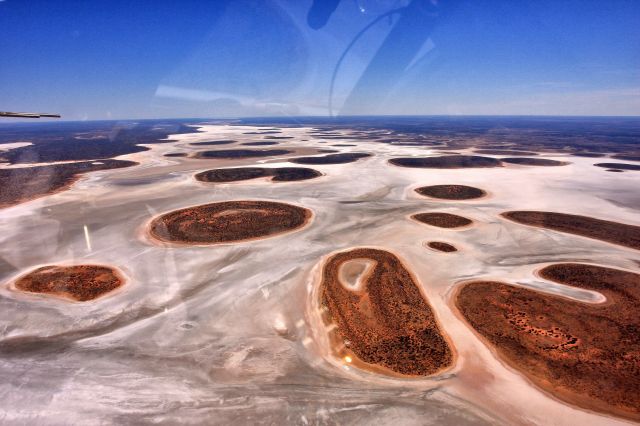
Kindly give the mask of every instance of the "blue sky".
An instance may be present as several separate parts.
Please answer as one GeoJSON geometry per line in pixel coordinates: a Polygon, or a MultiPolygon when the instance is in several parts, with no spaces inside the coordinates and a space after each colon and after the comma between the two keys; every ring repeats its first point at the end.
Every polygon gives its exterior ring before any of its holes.
{"type": "MultiPolygon", "coordinates": [[[[441,1],[433,8],[428,0],[341,0],[322,28],[309,26],[308,15],[312,0],[155,1],[151,2],[0,0],[0,110],[59,112],[70,120],[170,117],[205,117],[327,115],[332,74],[336,73],[332,102],[334,114],[505,114],[544,115],[640,115],[640,1],[441,1]],[[348,45],[352,44],[337,72],[336,64],[348,45]],[[354,41],[363,28],[378,19],[354,41]]],[[[318,2],[320,10],[331,2],[318,2]]]]}

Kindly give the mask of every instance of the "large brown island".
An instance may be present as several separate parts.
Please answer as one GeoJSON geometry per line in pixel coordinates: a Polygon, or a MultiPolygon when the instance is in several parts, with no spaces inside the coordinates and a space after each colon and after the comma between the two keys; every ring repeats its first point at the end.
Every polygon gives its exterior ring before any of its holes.
{"type": "Polygon", "coordinates": [[[521,224],[551,229],[556,231],[568,233],[600,240],[619,245],[635,249],[640,251],[640,226],[626,224],[578,215],[553,212],[537,211],[509,211],[501,214],[502,216],[510,220],[521,224]]]}
{"type": "Polygon", "coordinates": [[[167,213],[153,219],[149,227],[149,233],[155,239],[164,243],[187,244],[211,244],[237,242],[275,235],[301,228],[308,223],[312,216],[312,212],[306,208],[284,203],[267,201],[239,200],[213,203],[185,208],[167,213]]]}
{"type": "Polygon", "coordinates": [[[11,206],[65,190],[78,180],[83,174],[95,171],[136,166],[138,162],[111,159],[55,164],[40,166],[0,169],[0,208],[11,206]]]}
{"type": "Polygon", "coordinates": [[[539,272],[540,276],[551,281],[601,293],[607,300],[603,303],[587,303],[526,288],[493,281],[477,281],[464,284],[456,294],[455,305],[468,323],[497,350],[499,356],[510,365],[523,373],[537,385],[560,399],[587,409],[608,413],[640,421],[640,318],[637,313],[640,302],[640,275],[631,272],[587,264],[566,263],[547,266],[539,272]]]}
{"type": "Polygon", "coordinates": [[[15,288],[24,292],[44,294],[82,302],[89,301],[100,297],[118,288],[124,284],[125,280],[116,270],[110,267],[101,265],[73,265],[69,266],[47,265],[36,269],[18,278],[14,283],[15,288]]]}
{"type": "Polygon", "coordinates": [[[328,320],[336,324],[338,338],[345,346],[344,355],[356,358],[365,368],[411,376],[430,376],[453,364],[453,352],[444,336],[432,309],[421,293],[411,274],[396,256],[386,251],[372,248],[358,248],[333,255],[323,267],[320,295],[322,305],[328,310],[328,320]]]}

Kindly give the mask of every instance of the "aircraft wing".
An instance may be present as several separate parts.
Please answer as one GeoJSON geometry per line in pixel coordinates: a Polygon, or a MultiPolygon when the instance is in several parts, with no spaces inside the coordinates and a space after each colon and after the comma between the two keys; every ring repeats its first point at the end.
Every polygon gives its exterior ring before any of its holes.
{"type": "Polygon", "coordinates": [[[36,113],[14,112],[4,112],[0,111],[0,117],[6,117],[29,118],[39,118],[43,117],[54,118],[58,118],[62,117],[58,114],[46,113],[36,113]]]}

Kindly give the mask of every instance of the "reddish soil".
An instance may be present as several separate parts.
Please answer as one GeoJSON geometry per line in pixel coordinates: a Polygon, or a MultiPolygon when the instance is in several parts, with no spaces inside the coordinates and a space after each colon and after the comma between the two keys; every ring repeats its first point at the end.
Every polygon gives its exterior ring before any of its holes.
{"type": "Polygon", "coordinates": [[[132,161],[107,159],[100,160],[39,166],[7,169],[0,169],[0,209],[65,190],[78,180],[82,174],[94,171],[128,167],[139,164],[132,161]]]}
{"type": "Polygon", "coordinates": [[[532,211],[510,211],[500,214],[505,218],[521,224],[540,227],[600,240],[620,245],[638,250],[640,250],[640,226],[637,226],[583,216],[554,212],[532,211]]]}
{"type": "Polygon", "coordinates": [[[59,266],[51,265],[38,268],[19,278],[15,282],[16,289],[27,292],[47,294],[79,301],[87,301],[95,299],[114,290],[124,284],[124,279],[114,269],[104,266],[92,265],[59,266]]]}
{"type": "Polygon", "coordinates": [[[427,246],[435,250],[447,253],[454,252],[458,251],[456,247],[448,243],[437,241],[432,241],[427,243],[427,246]]]}
{"type": "Polygon", "coordinates": [[[149,229],[151,236],[163,242],[186,244],[210,244],[236,242],[275,235],[301,228],[309,221],[312,215],[310,210],[300,207],[284,203],[265,201],[229,201],[208,204],[186,208],[167,213],[154,219],[151,223],[149,229]]]}
{"type": "Polygon", "coordinates": [[[548,159],[519,157],[520,158],[501,158],[501,162],[520,165],[535,166],[562,166],[570,164],[569,162],[566,162],[548,159]]]}
{"type": "Polygon", "coordinates": [[[415,220],[428,225],[443,228],[457,228],[467,226],[473,223],[470,219],[458,215],[440,212],[433,212],[431,213],[420,213],[412,215],[411,219],[415,220]]]}
{"type": "Polygon", "coordinates": [[[466,200],[480,198],[486,195],[486,192],[478,188],[464,185],[434,185],[430,186],[420,187],[414,190],[421,195],[434,198],[450,200],[466,200]]]}
{"type": "Polygon", "coordinates": [[[640,274],[591,265],[569,263],[551,265],[539,271],[542,278],[583,289],[597,291],[606,297],[607,302],[602,304],[590,304],[498,282],[472,282],[464,285],[458,292],[455,303],[460,312],[474,329],[495,347],[500,357],[527,376],[538,386],[565,401],[586,408],[636,420],[640,420],[640,317],[636,314],[640,303],[640,274]]]}
{"type": "Polygon", "coordinates": [[[336,334],[345,345],[345,352],[355,356],[357,360],[370,366],[409,376],[429,376],[453,364],[453,352],[445,338],[430,306],[421,293],[412,276],[397,257],[386,251],[368,248],[358,248],[332,256],[323,267],[320,297],[322,304],[328,311],[328,320],[337,325],[336,334]],[[371,272],[363,278],[364,283],[357,291],[347,289],[338,276],[342,263],[355,259],[366,259],[374,262],[371,272]]]}
{"type": "Polygon", "coordinates": [[[397,166],[415,168],[440,168],[444,169],[457,168],[478,168],[501,167],[502,165],[500,160],[490,157],[463,155],[447,155],[435,157],[413,157],[393,158],[388,162],[397,166]]]}
{"type": "Polygon", "coordinates": [[[209,182],[223,183],[246,180],[265,177],[271,177],[271,181],[283,182],[307,180],[321,176],[322,174],[314,169],[298,167],[264,168],[257,167],[242,167],[238,168],[216,169],[206,171],[196,174],[195,177],[198,181],[209,182]]]}

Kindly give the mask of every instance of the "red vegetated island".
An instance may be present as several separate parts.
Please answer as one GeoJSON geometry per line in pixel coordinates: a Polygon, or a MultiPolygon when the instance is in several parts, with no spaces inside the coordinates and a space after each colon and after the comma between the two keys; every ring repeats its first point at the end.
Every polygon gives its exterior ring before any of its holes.
{"type": "Polygon", "coordinates": [[[580,157],[591,158],[598,158],[605,157],[605,154],[601,153],[583,152],[572,152],[571,155],[580,157]]]}
{"type": "Polygon", "coordinates": [[[619,163],[613,162],[611,163],[598,163],[593,165],[595,166],[605,168],[621,170],[632,170],[636,171],[640,170],[640,165],[636,164],[619,163]]]}
{"type": "Polygon", "coordinates": [[[540,227],[600,240],[619,245],[635,249],[640,251],[640,226],[637,226],[572,214],[538,211],[511,211],[500,214],[505,218],[521,224],[540,227]]]}
{"type": "Polygon", "coordinates": [[[483,281],[467,283],[459,289],[455,301],[457,308],[473,328],[496,348],[500,357],[531,379],[535,384],[563,400],[579,406],[640,421],[640,318],[637,313],[640,302],[640,275],[620,270],[591,265],[570,263],[550,265],[539,272],[543,278],[582,289],[597,291],[606,297],[607,302],[600,304],[585,303],[504,283],[483,281]]]}
{"type": "Polygon", "coordinates": [[[215,169],[202,172],[195,175],[196,179],[203,182],[225,183],[230,182],[247,180],[266,177],[271,177],[271,181],[278,182],[285,182],[306,180],[315,178],[323,175],[314,169],[298,167],[265,168],[259,167],[240,167],[236,168],[215,169]]]}
{"type": "Polygon", "coordinates": [[[125,280],[115,269],[106,266],[96,265],[85,265],[63,266],[52,265],[38,268],[18,278],[14,284],[16,289],[27,292],[45,294],[80,301],[87,301],[95,299],[114,290],[124,284],[125,280]]]}
{"type": "Polygon", "coordinates": [[[456,247],[448,243],[439,241],[432,241],[427,243],[427,246],[432,249],[442,252],[449,253],[458,251],[456,247]]]}
{"type": "Polygon", "coordinates": [[[538,155],[538,153],[526,151],[522,151],[502,149],[476,149],[475,152],[479,154],[498,155],[524,156],[531,156],[538,155]]]}
{"type": "Polygon", "coordinates": [[[410,219],[429,225],[442,228],[457,228],[467,226],[473,223],[473,221],[465,217],[453,214],[441,212],[431,212],[429,213],[420,213],[412,215],[410,219]]]}
{"type": "Polygon", "coordinates": [[[258,141],[254,142],[249,142],[243,143],[240,145],[249,146],[263,146],[278,145],[279,143],[280,142],[272,141],[258,141]]]}
{"type": "Polygon", "coordinates": [[[549,159],[539,158],[515,157],[517,158],[501,158],[502,162],[511,164],[533,166],[547,166],[545,167],[554,166],[562,166],[570,164],[569,162],[553,160],[549,159]]]}
{"type": "Polygon", "coordinates": [[[612,158],[620,160],[631,161],[636,161],[640,162],[640,155],[632,155],[616,154],[618,155],[613,155],[612,158]]]}
{"type": "Polygon", "coordinates": [[[267,201],[250,201],[249,200],[220,202],[190,207],[164,214],[154,219],[149,226],[150,235],[161,242],[183,244],[210,244],[236,242],[258,238],[272,236],[301,228],[308,223],[312,216],[312,212],[308,209],[284,203],[267,201]]]}
{"type": "Polygon", "coordinates": [[[262,157],[286,155],[292,152],[292,151],[281,149],[229,149],[227,150],[205,151],[197,152],[195,156],[196,158],[211,159],[224,159],[247,158],[262,157]]]}
{"type": "Polygon", "coordinates": [[[328,320],[338,325],[334,337],[336,347],[343,343],[345,347],[338,355],[355,357],[354,365],[389,374],[388,370],[394,373],[412,376],[425,376],[432,375],[452,365],[454,356],[429,304],[424,298],[410,273],[397,257],[386,251],[369,248],[359,248],[333,255],[323,267],[320,293],[321,302],[328,312],[328,320]],[[354,271],[341,271],[342,267],[352,269],[359,266],[360,287],[348,288],[350,284],[342,281],[354,271]],[[349,265],[350,260],[358,263],[349,265]]]}
{"type": "Polygon", "coordinates": [[[389,159],[389,163],[400,167],[421,168],[439,168],[443,169],[458,168],[480,168],[501,167],[502,164],[500,160],[490,157],[466,155],[444,155],[446,156],[428,157],[406,157],[389,159]]]}
{"type": "Polygon", "coordinates": [[[110,159],[99,160],[19,168],[10,168],[0,169],[0,208],[7,207],[61,191],[66,189],[79,179],[80,175],[94,171],[128,167],[138,165],[138,162],[110,159]]]}
{"type": "Polygon", "coordinates": [[[299,157],[288,160],[293,163],[300,164],[310,165],[333,164],[341,164],[354,162],[362,158],[370,157],[372,154],[362,153],[340,153],[336,154],[330,154],[322,156],[310,157],[299,157]]]}
{"type": "Polygon", "coordinates": [[[194,142],[190,143],[190,145],[195,146],[212,146],[223,145],[232,144],[238,141],[230,139],[223,139],[221,140],[206,141],[198,142],[194,142]]]}
{"type": "Polygon", "coordinates": [[[480,198],[486,195],[485,191],[481,189],[464,185],[433,185],[416,188],[415,190],[418,194],[429,197],[434,198],[450,200],[466,200],[480,198]]]}

